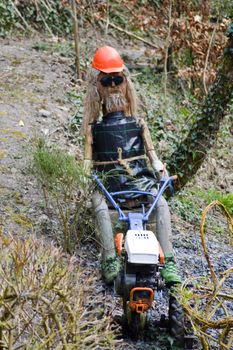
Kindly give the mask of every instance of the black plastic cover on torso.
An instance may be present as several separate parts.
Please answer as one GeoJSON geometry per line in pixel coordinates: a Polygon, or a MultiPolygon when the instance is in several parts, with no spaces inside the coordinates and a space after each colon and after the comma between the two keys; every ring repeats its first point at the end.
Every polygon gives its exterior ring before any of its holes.
{"type": "MultiPolygon", "coordinates": [[[[93,140],[93,160],[99,162],[114,161],[118,159],[118,148],[122,148],[122,158],[125,159],[144,155],[145,153],[142,136],[142,129],[140,125],[138,125],[136,119],[132,117],[127,117],[121,112],[113,112],[105,116],[102,121],[94,124],[92,128],[93,140]]],[[[103,164],[94,166],[97,171],[107,173],[107,187],[111,192],[134,189],[141,190],[149,190],[155,182],[152,173],[148,170],[146,160],[144,159],[139,159],[128,162],[131,172],[131,176],[123,166],[118,163],[110,164],[103,164]]]]}
{"type": "Polygon", "coordinates": [[[145,154],[141,133],[141,128],[136,122],[135,118],[131,117],[125,117],[123,113],[119,112],[111,113],[110,114],[103,118],[103,120],[93,125],[93,159],[97,161],[110,161],[118,159],[118,154],[117,149],[120,147],[122,150],[122,158],[128,158],[145,154]]]}

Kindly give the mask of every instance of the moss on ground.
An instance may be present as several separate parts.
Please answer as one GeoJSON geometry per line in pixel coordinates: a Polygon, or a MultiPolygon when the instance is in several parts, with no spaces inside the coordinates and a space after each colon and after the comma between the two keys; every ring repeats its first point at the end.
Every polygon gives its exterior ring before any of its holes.
{"type": "Polygon", "coordinates": [[[24,214],[17,214],[15,213],[11,215],[12,220],[20,226],[26,228],[31,228],[32,224],[32,223],[31,219],[24,214]]]}
{"type": "Polygon", "coordinates": [[[13,136],[20,139],[25,139],[27,137],[26,134],[18,130],[7,129],[1,128],[0,129],[0,133],[8,135],[13,136]]]}

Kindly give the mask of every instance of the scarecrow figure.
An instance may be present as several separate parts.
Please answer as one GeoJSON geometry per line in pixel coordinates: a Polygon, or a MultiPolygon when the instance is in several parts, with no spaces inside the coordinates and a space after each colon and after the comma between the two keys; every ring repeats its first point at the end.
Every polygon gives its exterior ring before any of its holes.
{"type": "MultiPolygon", "coordinates": [[[[106,173],[107,189],[111,192],[126,190],[136,190],[157,192],[157,186],[158,180],[166,171],[164,166],[155,153],[149,130],[144,120],[137,117],[137,102],[136,93],[128,71],[118,52],[112,47],[106,46],[98,49],[95,53],[88,81],[82,130],[85,136],[84,165],[88,176],[92,167],[98,171],[106,173]],[[149,170],[148,163],[149,162],[153,171],[149,170]]],[[[120,264],[116,256],[113,231],[107,203],[102,194],[95,192],[92,199],[93,208],[97,223],[98,231],[97,235],[102,249],[102,275],[107,283],[111,283],[119,272],[120,264]]],[[[171,225],[169,209],[166,200],[162,197],[154,211],[152,220],[156,221],[156,234],[165,255],[165,265],[162,274],[167,284],[180,283],[180,278],[177,273],[171,243],[169,239],[171,235],[171,225]]],[[[126,198],[126,200],[140,200],[140,198],[126,198]]]]}

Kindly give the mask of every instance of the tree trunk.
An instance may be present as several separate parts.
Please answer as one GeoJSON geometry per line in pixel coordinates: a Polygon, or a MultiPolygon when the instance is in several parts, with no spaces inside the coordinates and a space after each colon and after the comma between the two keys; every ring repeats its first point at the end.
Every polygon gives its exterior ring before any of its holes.
{"type": "Polygon", "coordinates": [[[175,150],[172,154],[168,163],[168,169],[171,174],[178,174],[179,180],[177,186],[179,190],[194,176],[206,157],[208,151],[214,144],[217,138],[217,134],[219,130],[221,122],[224,118],[227,107],[232,99],[233,95],[233,23],[231,23],[227,30],[227,34],[229,38],[228,43],[224,51],[222,62],[219,70],[217,74],[217,78],[203,104],[201,111],[198,115],[187,136],[182,143],[178,144],[175,150]]]}

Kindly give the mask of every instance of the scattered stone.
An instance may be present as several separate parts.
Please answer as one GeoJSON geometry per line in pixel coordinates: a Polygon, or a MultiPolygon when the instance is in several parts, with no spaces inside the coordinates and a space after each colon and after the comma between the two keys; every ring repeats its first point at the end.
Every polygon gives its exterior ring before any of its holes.
{"type": "Polygon", "coordinates": [[[42,128],[41,130],[44,135],[47,136],[49,133],[49,129],[46,129],[42,128]]]}
{"type": "Polygon", "coordinates": [[[44,109],[40,109],[42,110],[38,110],[40,111],[38,112],[40,117],[42,117],[47,118],[51,116],[51,112],[48,111],[44,109]]]}
{"type": "Polygon", "coordinates": [[[38,218],[38,222],[40,225],[48,222],[49,221],[49,217],[45,214],[43,214],[38,218]]]}
{"type": "Polygon", "coordinates": [[[22,126],[23,128],[24,124],[24,123],[21,119],[19,122],[19,126],[22,126]]]}
{"type": "Polygon", "coordinates": [[[58,107],[60,110],[68,112],[69,110],[70,109],[64,106],[58,106],[58,107]]]}
{"type": "Polygon", "coordinates": [[[13,167],[11,169],[11,173],[14,174],[18,173],[17,172],[17,169],[13,167]]]}

